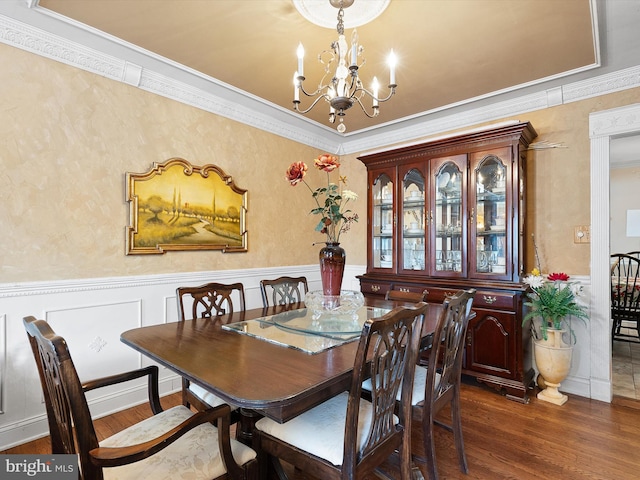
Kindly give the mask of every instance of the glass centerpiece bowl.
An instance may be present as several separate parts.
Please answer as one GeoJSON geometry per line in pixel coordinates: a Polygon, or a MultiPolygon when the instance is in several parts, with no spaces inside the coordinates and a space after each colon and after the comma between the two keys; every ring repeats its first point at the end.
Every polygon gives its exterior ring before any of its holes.
{"type": "Polygon", "coordinates": [[[341,290],[340,295],[324,295],[322,291],[313,291],[306,293],[304,302],[307,308],[310,308],[313,313],[314,318],[327,315],[344,315],[353,316],[360,308],[364,306],[364,297],[362,293],[358,291],[346,290],[341,290]]]}

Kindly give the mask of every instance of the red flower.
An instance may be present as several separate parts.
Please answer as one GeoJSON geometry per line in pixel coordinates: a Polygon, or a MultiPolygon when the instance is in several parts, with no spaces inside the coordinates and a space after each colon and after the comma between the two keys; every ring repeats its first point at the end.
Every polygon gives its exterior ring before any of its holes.
{"type": "Polygon", "coordinates": [[[547,279],[550,281],[568,281],[570,277],[567,274],[563,273],[552,273],[548,275],[547,279]]]}
{"type": "Polygon", "coordinates": [[[323,154],[317,157],[314,161],[316,168],[325,172],[329,173],[331,172],[340,166],[339,162],[338,157],[327,154],[323,154]]]}
{"type": "Polygon", "coordinates": [[[286,173],[285,179],[293,186],[297,185],[302,180],[306,173],[307,169],[307,166],[304,162],[301,161],[292,163],[286,173]]]}
{"type": "MultiPolygon", "coordinates": [[[[354,191],[340,188],[338,184],[331,182],[330,178],[331,172],[340,168],[339,157],[324,153],[318,156],[314,161],[314,165],[317,169],[326,173],[326,185],[313,190],[304,178],[307,172],[307,165],[301,161],[292,163],[286,172],[285,178],[293,187],[301,182],[309,189],[316,206],[309,212],[313,215],[321,215],[320,221],[315,225],[315,231],[325,234],[328,242],[339,242],[340,233],[349,230],[349,223],[358,221],[358,216],[351,211],[348,207],[349,202],[357,200],[358,196],[354,191]]],[[[346,177],[341,176],[340,181],[346,186],[346,177]]]]}

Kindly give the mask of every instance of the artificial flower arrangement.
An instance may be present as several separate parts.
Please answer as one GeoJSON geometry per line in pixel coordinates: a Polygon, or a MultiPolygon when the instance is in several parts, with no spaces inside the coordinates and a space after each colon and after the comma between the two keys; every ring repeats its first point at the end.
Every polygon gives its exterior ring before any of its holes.
{"type": "MultiPolygon", "coordinates": [[[[356,193],[350,190],[340,188],[337,184],[330,181],[330,174],[340,166],[338,157],[327,154],[321,154],[314,161],[314,166],[319,170],[326,172],[327,176],[327,185],[313,190],[304,179],[308,169],[307,164],[301,161],[292,163],[288,169],[285,178],[291,186],[295,186],[300,182],[304,183],[311,192],[317,206],[309,213],[322,216],[315,230],[326,235],[328,243],[339,243],[341,233],[348,231],[351,223],[358,221],[358,214],[346,208],[349,201],[355,201],[358,197],[356,193]]],[[[340,175],[339,182],[346,186],[347,178],[340,175]]]]}
{"type": "MultiPolygon", "coordinates": [[[[535,268],[522,280],[533,290],[527,295],[530,300],[525,303],[530,309],[523,319],[523,323],[535,317],[541,317],[541,332],[543,339],[547,340],[547,330],[551,328],[560,330],[570,317],[574,317],[584,320],[588,319],[586,306],[579,304],[576,299],[581,292],[582,288],[579,284],[570,281],[569,275],[562,273],[551,273],[545,278],[540,272],[539,268],[535,268]]],[[[575,335],[568,324],[572,335],[575,341],[575,335]]]]}

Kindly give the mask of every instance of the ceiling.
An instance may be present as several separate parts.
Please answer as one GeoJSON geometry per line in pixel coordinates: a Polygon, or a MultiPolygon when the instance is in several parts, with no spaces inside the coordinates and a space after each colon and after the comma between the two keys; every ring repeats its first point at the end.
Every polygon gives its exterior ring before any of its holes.
{"type": "MultiPolygon", "coordinates": [[[[377,19],[357,28],[366,63],[359,71],[366,87],[374,75],[386,86],[389,73],[384,61],[391,48],[398,58],[396,93],[389,102],[381,104],[378,118],[369,119],[356,106],[348,111],[344,121],[349,134],[453,107],[474,100],[527,87],[534,84],[599,67],[598,41],[591,0],[391,0],[387,8],[377,19]]],[[[338,37],[335,29],[323,28],[310,23],[294,7],[292,0],[38,0],[28,0],[42,8],[112,36],[111,40],[131,44],[230,86],[260,100],[292,112],[293,89],[292,78],[297,67],[296,48],[301,41],[307,53],[304,66],[308,89],[313,89],[323,74],[315,57],[338,37]]],[[[321,101],[307,116],[318,124],[334,127],[328,123],[328,106],[321,101]]],[[[346,36],[350,39],[349,12],[345,9],[346,36]]]]}

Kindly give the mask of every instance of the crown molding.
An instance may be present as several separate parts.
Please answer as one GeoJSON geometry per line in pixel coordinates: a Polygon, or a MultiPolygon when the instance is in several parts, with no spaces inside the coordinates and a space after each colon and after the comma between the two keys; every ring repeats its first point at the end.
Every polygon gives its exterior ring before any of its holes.
{"type": "Polygon", "coordinates": [[[14,7],[9,9],[0,4],[0,42],[138,88],[321,150],[339,154],[350,154],[415,140],[458,129],[610,93],[640,86],[640,65],[501,101],[492,101],[485,97],[473,105],[452,105],[368,130],[342,135],[329,128],[221,82],[140,49],[110,40],[50,15],[43,15],[43,8],[14,7]],[[50,31],[63,31],[68,38],[92,38],[91,42],[78,43],[50,31]],[[100,43],[102,51],[105,41],[117,55],[106,54],[93,46],[100,43]],[[9,11],[12,17],[2,14],[9,11]]]}
{"type": "Polygon", "coordinates": [[[239,90],[181,68],[165,63],[166,73],[162,73],[136,63],[103,53],[98,50],[0,14],[0,42],[110,79],[128,84],[156,94],[292,140],[324,150],[333,152],[339,150],[339,138],[331,138],[333,131],[327,127],[320,126],[306,119],[303,123],[292,121],[293,114],[275,105],[267,103],[239,90]]]}

